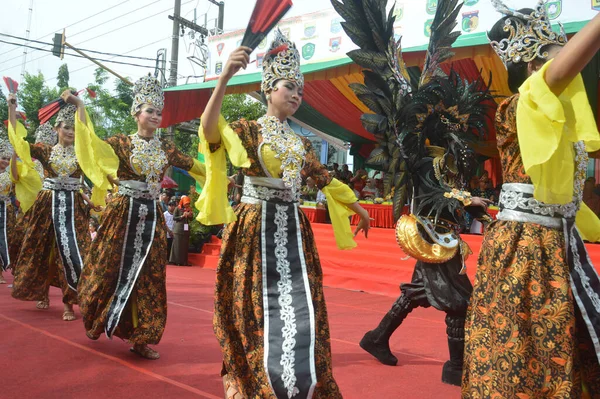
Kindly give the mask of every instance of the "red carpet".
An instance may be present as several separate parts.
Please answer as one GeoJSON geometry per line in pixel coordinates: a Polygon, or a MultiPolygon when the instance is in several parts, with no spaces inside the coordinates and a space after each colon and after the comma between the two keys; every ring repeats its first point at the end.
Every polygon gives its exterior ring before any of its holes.
{"type": "MultiPolygon", "coordinates": [[[[85,335],[80,318],[72,323],[61,321],[62,307],[59,290],[52,287],[50,310],[35,310],[35,303],[15,301],[6,285],[0,285],[0,366],[2,371],[0,399],[42,398],[47,399],[81,398],[223,398],[220,376],[221,353],[212,331],[212,302],[214,283],[214,271],[196,267],[176,267],[168,266],[169,318],[162,342],[155,348],[162,354],[159,361],[148,361],[128,352],[129,345],[118,339],[110,341],[103,336],[97,341],[91,341],[85,335]]],[[[440,383],[441,368],[447,356],[444,315],[432,309],[415,309],[391,340],[392,349],[399,359],[398,367],[382,366],[359,348],[358,342],[364,333],[375,326],[392,303],[388,297],[344,290],[327,288],[326,294],[331,326],[334,373],[345,398],[355,399],[386,398],[455,398],[459,396],[459,388],[440,383]]]]}
{"type": "MultiPolygon", "coordinates": [[[[385,295],[396,297],[399,293],[399,282],[410,282],[415,262],[414,258],[407,258],[395,241],[394,230],[390,229],[371,228],[368,239],[361,235],[356,239],[358,247],[349,251],[342,251],[337,249],[331,225],[314,223],[312,227],[315,237],[324,275],[325,286],[385,295]]],[[[206,244],[203,255],[195,255],[192,264],[215,269],[217,265],[220,241],[214,239],[213,244],[206,244]]],[[[482,239],[481,235],[463,235],[462,237],[470,246],[473,251],[467,262],[467,273],[472,280],[475,274],[482,239]]],[[[600,244],[588,244],[587,248],[592,262],[600,271],[600,244]]]]}

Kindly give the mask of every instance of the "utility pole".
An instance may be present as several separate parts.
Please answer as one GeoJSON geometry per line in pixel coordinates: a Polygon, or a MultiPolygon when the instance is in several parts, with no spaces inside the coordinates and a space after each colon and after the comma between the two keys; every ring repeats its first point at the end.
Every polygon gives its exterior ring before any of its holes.
{"type": "MultiPolygon", "coordinates": [[[[28,17],[28,21],[26,33],[26,39],[27,39],[26,43],[30,42],[29,41],[30,36],[31,24],[33,9],[33,0],[31,0],[30,3],[28,17]]],[[[22,66],[21,77],[23,78],[25,74],[26,62],[26,60],[28,52],[28,49],[25,45],[23,48],[23,55],[22,66]]]]}
{"type": "Polygon", "coordinates": [[[223,32],[224,20],[224,2],[222,1],[210,0],[208,1],[218,6],[219,10],[218,18],[217,23],[217,27],[220,31],[221,33],[223,32]]]}
{"type": "MultiPolygon", "coordinates": [[[[181,0],[175,0],[173,20],[172,40],[171,61],[169,82],[169,86],[177,86],[178,59],[179,37],[179,20],[181,9],[181,0]]],[[[172,141],[174,136],[174,126],[169,126],[166,134],[166,138],[172,141]]]]}

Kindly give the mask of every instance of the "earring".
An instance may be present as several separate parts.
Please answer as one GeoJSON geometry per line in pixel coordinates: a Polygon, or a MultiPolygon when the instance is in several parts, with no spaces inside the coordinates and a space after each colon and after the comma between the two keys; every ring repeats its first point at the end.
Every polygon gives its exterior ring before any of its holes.
{"type": "Polygon", "coordinates": [[[271,95],[269,94],[266,95],[266,100],[269,101],[270,101],[271,97],[271,95]]]}

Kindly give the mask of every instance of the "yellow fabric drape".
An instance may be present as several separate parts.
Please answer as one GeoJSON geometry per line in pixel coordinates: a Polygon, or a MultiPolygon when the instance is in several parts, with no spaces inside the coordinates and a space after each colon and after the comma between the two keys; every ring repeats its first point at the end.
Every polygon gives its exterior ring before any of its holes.
{"type": "Polygon", "coordinates": [[[600,242],[600,220],[592,210],[583,202],[580,209],[577,214],[575,223],[583,239],[592,242],[600,242]]]}
{"type": "Polygon", "coordinates": [[[113,149],[109,144],[97,137],[95,133],[93,125],[87,111],[85,111],[86,119],[84,124],[76,113],[75,120],[75,150],[78,162],[82,170],[85,174],[94,184],[91,201],[96,205],[105,206],[105,198],[108,191],[112,186],[108,179],[109,175],[115,177],[119,166],[119,160],[113,149]]]}
{"type": "MultiPolygon", "coordinates": [[[[27,132],[25,128],[21,123],[17,121],[16,131],[10,122],[8,128],[9,139],[14,148],[17,155],[20,159],[17,163],[18,181],[13,181],[15,184],[15,194],[23,212],[29,210],[34,203],[38,193],[42,188],[42,182],[31,157],[29,144],[25,139],[27,132]]],[[[14,177],[11,174],[11,179],[14,177]]]]}
{"type": "Polygon", "coordinates": [[[214,152],[210,152],[209,143],[205,140],[202,124],[200,126],[198,134],[200,139],[200,152],[204,155],[206,180],[201,193],[195,205],[199,212],[196,220],[205,225],[215,225],[229,223],[237,219],[227,198],[228,178],[227,174],[226,151],[233,166],[247,168],[251,165],[246,152],[239,137],[229,126],[225,119],[220,115],[218,127],[221,138],[221,146],[214,152]]]}
{"type": "MultiPolygon", "coordinates": [[[[553,94],[544,79],[546,70],[552,61],[549,61],[536,73],[527,79],[520,89],[520,96],[517,106],[517,131],[521,155],[526,172],[531,178],[534,188],[534,196],[537,200],[550,204],[566,204],[573,200],[575,164],[573,144],[579,141],[583,141],[588,152],[597,151],[600,147],[600,136],[585,90],[582,77],[578,75],[569,85],[559,97],[553,94]]],[[[589,239],[600,231],[600,220],[583,204],[576,220],[577,228],[589,239]]]]}
{"type": "Polygon", "coordinates": [[[325,186],[322,190],[327,199],[327,205],[334,232],[336,243],[339,249],[346,250],[351,249],[357,246],[350,224],[350,217],[355,213],[347,206],[358,201],[353,191],[346,185],[334,178],[329,185],[325,186]]]}
{"type": "Polygon", "coordinates": [[[196,159],[194,159],[194,163],[192,168],[188,171],[188,174],[198,182],[202,188],[204,187],[206,179],[206,169],[205,164],[196,159]]]}

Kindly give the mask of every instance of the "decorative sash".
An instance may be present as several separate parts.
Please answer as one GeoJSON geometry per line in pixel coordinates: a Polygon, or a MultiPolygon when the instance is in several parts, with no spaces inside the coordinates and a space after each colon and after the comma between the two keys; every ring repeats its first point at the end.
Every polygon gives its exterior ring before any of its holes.
{"type": "Polygon", "coordinates": [[[288,399],[293,397],[299,399],[311,398],[317,381],[315,366],[315,317],[303,248],[297,203],[290,203],[262,201],[262,226],[261,224],[264,322],[264,367],[275,395],[280,399],[288,399]]]}
{"type": "Polygon", "coordinates": [[[9,250],[7,228],[7,223],[8,219],[7,212],[7,204],[6,200],[0,199],[0,255],[0,259],[2,262],[2,268],[5,272],[10,265],[11,262],[9,254],[9,250]]]}
{"type": "Polygon", "coordinates": [[[105,329],[106,336],[111,338],[114,331],[118,325],[121,315],[125,307],[150,250],[152,242],[154,237],[157,220],[156,207],[156,200],[152,199],[148,199],[134,198],[130,196],[129,210],[124,243],[122,249],[122,253],[118,279],[116,288],[108,314],[105,329]]]}
{"type": "Polygon", "coordinates": [[[75,226],[75,191],[65,190],[52,190],[52,217],[57,246],[60,254],[67,283],[72,290],[76,291],[79,277],[82,269],[83,263],[78,244],[75,226]]]}
{"type": "Polygon", "coordinates": [[[500,211],[497,216],[497,220],[506,220],[527,223],[533,223],[556,229],[562,229],[564,233],[567,261],[570,267],[570,283],[573,295],[594,345],[597,358],[600,364],[600,279],[590,259],[583,241],[574,223],[575,216],[578,206],[574,203],[559,205],[545,204],[533,199],[533,185],[513,183],[503,184],[500,199],[500,211]]]}

